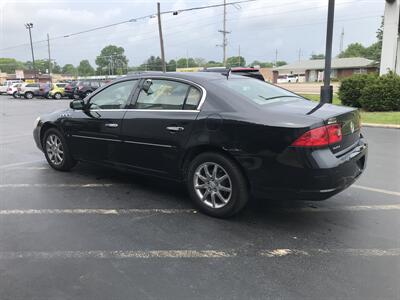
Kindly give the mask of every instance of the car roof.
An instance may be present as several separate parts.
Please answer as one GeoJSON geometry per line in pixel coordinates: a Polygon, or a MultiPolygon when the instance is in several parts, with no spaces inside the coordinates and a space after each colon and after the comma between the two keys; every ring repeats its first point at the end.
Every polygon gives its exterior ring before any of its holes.
{"type": "MultiPolygon", "coordinates": [[[[195,82],[200,84],[204,82],[215,80],[223,79],[225,77],[221,73],[211,72],[168,72],[164,73],[160,72],[142,72],[144,73],[131,74],[118,80],[125,80],[131,78],[137,78],[135,79],[150,77],[171,78],[187,80],[195,82]]],[[[239,78],[243,79],[245,77],[231,74],[230,77],[235,78],[239,78]]]]}

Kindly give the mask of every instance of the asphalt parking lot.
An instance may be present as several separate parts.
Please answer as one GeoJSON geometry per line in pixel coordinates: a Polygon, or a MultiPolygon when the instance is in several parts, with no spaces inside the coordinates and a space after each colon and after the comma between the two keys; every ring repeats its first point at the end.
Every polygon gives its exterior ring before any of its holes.
{"type": "Polygon", "coordinates": [[[32,135],[33,122],[39,114],[68,107],[68,100],[15,100],[7,96],[0,97],[0,299],[267,299],[400,299],[400,129],[363,128],[363,133],[369,139],[370,149],[367,170],[356,185],[324,202],[252,201],[243,214],[228,220],[218,220],[194,211],[183,186],[169,182],[122,173],[81,163],[70,173],[60,173],[49,168],[41,152],[35,147],[32,135]]]}

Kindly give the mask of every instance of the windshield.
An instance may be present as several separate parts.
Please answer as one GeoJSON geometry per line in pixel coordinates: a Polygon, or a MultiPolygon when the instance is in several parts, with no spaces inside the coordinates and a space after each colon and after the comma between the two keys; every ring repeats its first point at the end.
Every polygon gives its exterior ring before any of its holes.
{"type": "Polygon", "coordinates": [[[262,105],[277,102],[281,102],[292,101],[296,99],[304,99],[302,97],[280,88],[275,86],[271,84],[266,83],[259,80],[251,79],[241,79],[231,78],[227,80],[220,80],[221,84],[229,89],[233,90],[237,92],[256,103],[262,105]]]}

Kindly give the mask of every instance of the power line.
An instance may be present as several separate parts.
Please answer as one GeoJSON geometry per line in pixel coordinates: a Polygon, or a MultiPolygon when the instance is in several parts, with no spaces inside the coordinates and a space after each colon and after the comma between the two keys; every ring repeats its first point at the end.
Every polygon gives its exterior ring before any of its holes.
{"type": "MultiPolygon", "coordinates": [[[[74,36],[91,32],[108,28],[128,23],[133,23],[142,20],[146,19],[155,18],[157,14],[151,14],[143,16],[134,18],[127,20],[114,23],[106,25],[96,27],[68,34],[57,36],[51,39],[52,40],[71,37],[74,36]]],[[[259,1],[260,0],[240,0],[242,1],[237,1],[221,4],[193,7],[184,9],[172,10],[168,11],[160,12],[161,15],[168,14],[172,14],[176,15],[183,12],[193,11],[219,7],[229,5],[233,5],[243,3],[259,1]]],[[[12,49],[19,47],[28,45],[26,42],[25,44],[21,44],[0,49],[0,51],[12,49]]],[[[47,42],[47,38],[43,40],[35,41],[35,43],[47,42]]]]}

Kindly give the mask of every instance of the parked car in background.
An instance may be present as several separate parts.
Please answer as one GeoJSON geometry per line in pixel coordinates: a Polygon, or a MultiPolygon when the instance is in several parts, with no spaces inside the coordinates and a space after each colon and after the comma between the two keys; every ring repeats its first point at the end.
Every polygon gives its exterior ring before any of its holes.
{"type": "Polygon", "coordinates": [[[38,83],[24,83],[18,89],[18,95],[27,99],[31,99],[35,96],[39,96],[40,92],[40,84],[38,83]]]}
{"type": "Polygon", "coordinates": [[[23,84],[21,83],[15,83],[10,86],[9,86],[7,90],[7,94],[14,97],[14,98],[18,98],[18,88],[23,84]]]}
{"type": "Polygon", "coordinates": [[[10,88],[13,84],[17,83],[21,83],[23,81],[21,80],[7,80],[2,84],[0,86],[0,94],[7,93],[9,86],[10,88]]]}
{"type": "Polygon", "coordinates": [[[94,92],[97,89],[105,84],[102,80],[86,80],[82,81],[78,81],[74,89],[73,98],[78,99],[82,99],[94,92]]]}
{"type": "Polygon", "coordinates": [[[77,81],[73,81],[69,83],[68,82],[64,89],[64,95],[70,99],[74,99],[74,94],[76,86],[78,82],[77,81]]]}
{"type": "Polygon", "coordinates": [[[266,81],[265,80],[263,76],[259,71],[259,69],[248,67],[235,67],[228,69],[230,68],[220,67],[213,67],[211,68],[206,68],[202,71],[205,72],[211,72],[222,73],[220,74],[226,73],[230,70],[232,74],[245,76],[248,77],[257,79],[262,81],[266,81]]]}
{"type": "Polygon", "coordinates": [[[261,198],[320,200],[326,199],[349,187],[365,170],[367,155],[367,144],[361,133],[360,114],[356,108],[316,103],[279,87],[255,79],[232,75],[226,78],[216,73],[196,72],[192,73],[147,73],[121,78],[97,90],[83,100],[72,100],[69,109],[39,116],[34,127],[34,138],[37,146],[44,154],[50,166],[56,170],[67,171],[74,167],[78,161],[88,161],[135,172],[184,182],[193,201],[204,212],[215,217],[227,217],[239,212],[247,203],[251,194],[261,198]]]}
{"type": "Polygon", "coordinates": [[[38,92],[37,96],[42,97],[47,99],[48,97],[49,99],[49,93],[51,89],[51,84],[49,83],[41,83],[39,88],[39,92],[38,92]]]}
{"type": "Polygon", "coordinates": [[[65,96],[65,87],[69,84],[67,83],[54,83],[52,86],[52,88],[49,93],[49,97],[53,98],[58,100],[65,96]]]}

